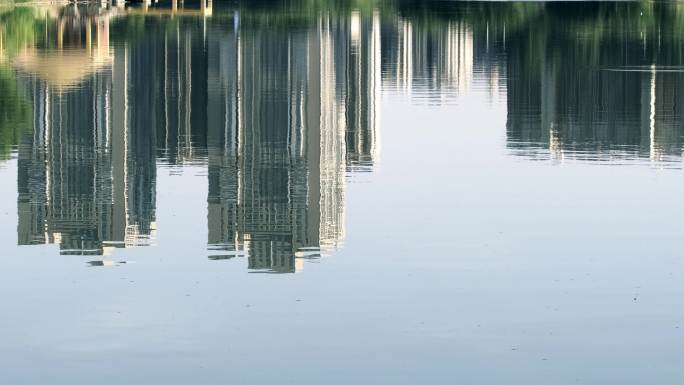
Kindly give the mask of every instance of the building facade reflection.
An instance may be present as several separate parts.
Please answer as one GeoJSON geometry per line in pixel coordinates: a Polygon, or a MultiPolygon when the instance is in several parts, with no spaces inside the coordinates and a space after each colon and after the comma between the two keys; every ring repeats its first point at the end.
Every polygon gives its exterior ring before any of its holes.
{"type": "Polygon", "coordinates": [[[268,272],[296,272],[305,258],[315,258],[339,247],[345,237],[345,174],[350,171],[371,171],[379,158],[380,30],[378,14],[323,15],[305,28],[285,26],[269,31],[250,26],[235,11],[232,30],[219,23],[196,28],[196,18],[179,19],[170,26],[163,21],[150,23],[146,30],[154,32],[132,41],[110,42],[109,29],[100,22],[97,39],[88,38],[87,22],[64,22],[64,14],[48,18],[56,27],[49,31],[56,41],[71,41],[71,50],[35,50],[41,55],[50,55],[51,63],[66,64],[76,50],[84,55],[106,50],[108,61],[96,67],[84,67],[65,81],[56,81],[53,73],[15,61],[21,80],[31,97],[34,109],[33,132],[24,139],[19,154],[19,244],[58,243],[63,254],[108,254],[112,248],[145,245],[154,240],[157,162],[181,166],[188,162],[208,165],[208,247],[211,260],[247,256],[249,269],[268,272]]]}
{"type": "Polygon", "coordinates": [[[130,75],[136,74],[136,64],[125,49],[117,55],[110,50],[108,20],[97,12],[90,14],[87,6],[80,14],[62,13],[50,19],[52,28],[47,30],[48,44],[53,41],[57,49],[40,51],[19,57],[15,64],[33,102],[33,132],[25,137],[19,148],[18,161],[18,240],[19,244],[58,243],[62,254],[108,254],[112,248],[147,244],[155,235],[155,150],[147,128],[150,122],[136,117],[135,112],[127,107],[131,101],[144,104],[145,95],[131,90],[128,85],[135,81],[130,75]],[[75,57],[80,62],[95,62],[97,65],[75,65],[75,57]],[[96,38],[92,36],[93,25],[97,27],[96,38]]]}
{"type": "Polygon", "coordinates": [[[348,62],[351,46],[348,22],[330,16],[321,18],[317,24],[306,29],[247,32],[243,30],[226,34],[214,33],[209,43],[230,49],[212,59],[210,84],[221,86],[212,88],[207,116],[214,117],[209,126],[208,154],[209,174],[209,242],[214,258],[227,258],[237,255],[248,255],[250,268],[276,272],[293,272],[302,266],[300,258],[315,257],[328,250],[336,248],[344,238],[344,194],[346,169],[357,167],[371,167],[377,152],[377,125],[375,108],[379,67],[368,70],[366,60],[358,60],[357,72],[363,72],[363,78],[354,83],[349,74],[354,70],[339,63],[348,62]]]}
{"type": "Polygon", "coordinates": [[[155,236],[155,189],[156,171],[154,147],[147,129],[149,122],[136,116],[127,106],[132,102],[144,103],[144,94],[130,90],[128,85],[135,81],[136,64],[126,50],[117,55],[110,49],[107,15],[103,16],[98,9],[85,8],[47,19],[52,22],[47,32],[48,42],[55,42],[56,50],[39,50],[19,57],[16,64],[33,102],[33,132],[23,140],[19,149],[18,206],[18,244],[58,243],[62,254],[108,254],[112,248],[146,244],[155,236]],[[80,62],[95,64],[76,65],[75,58],[80,62]]]}
{"type": "Polygon", "coordinates": [[[559,4],[549,8],[545,14],[548,21],[522,29],[509,42],[507,53],[507,70],[508,118],[507,127],[508,147],[516,154],[532,158],[571,159],[594,161],[626,160],[644,158],[657,162],[679,162],[682,156],[684,128],[681,112],[684,81],[679,65],[682,59],[676,32],[677,17],[668,4],[650,4],[649,18],[640,17],[645,11],[637,4],[627,4],[620,8],[625,14],[615,13],[609,23],[620,22],[634,27],[623,34],[602,33],[598,27],[589,27],[600,16],[601,6],[575,8],[559,4]],[[560,21],[563,14],[564,29],[551,29],[546,26],[560,21]]]}
{"type": "Polygon", "coordinates": [[[19,148],[19,244],[59,243],[63,253],[106,254],[113,248],[150,244],[155,236],[157,166],[170,166],[181,172],[185,164],[207,165],[207,239],[209,259],[247,258],[250,269],[268,272],[295,272],[304,258],[314,258],[333,250],[344,242],[346,179],[350,173],[375,171],[380,157],[380,101],[383,88],[425,98],[430,103],[450,103],[472,92],[477,85],[495,101],[500,88],[506,99],[506,145],[512,154],[533,158],[601,160],[647,158],[655,162],[680,159],[684,139],[680,96],[684,81],[680,73],[676,14],[665,11],[674,5],[650,4],[645,17],[634,18],[645,5],[625,4],[607,20],[607,31],[591,29],[604,5],[525,4],[520,6],[464,3],[442,4],[438,12],[425,10],[420,3],[400,2],[388,17],[376,9],[317,10],[298,18],[287,12],[269,13],[269,9],[223,8],[206,1],[194,5],[149,3],[142,7],[75,5],[45,12],[45,29],[36,44],[12,50],[3,29],[0,34],[3,62],[12,64],[31,101],[34,124],[19,148]],[[627,33],[608,33],[622,23],[636,26],[627,33]],[[550,28],[561,22],[564,28],[550,28]]]}

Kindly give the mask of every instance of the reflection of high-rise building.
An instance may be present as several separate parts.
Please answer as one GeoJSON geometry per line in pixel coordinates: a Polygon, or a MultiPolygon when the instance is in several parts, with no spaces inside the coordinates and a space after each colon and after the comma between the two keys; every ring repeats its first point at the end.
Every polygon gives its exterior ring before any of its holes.
{"type": "Polygon", "coordinates": [[[593,41],[568,39],[562,55],[554,55],[555,43],[563,37],[549,31],[528,31],[537,38],[520,38],[509,42],[507,87],[508,101],[507,144],[517,154],[533,157],[551,157],[558,160],[573,158],[589,160],[605,160],[615,158],[647,157],[654,161],[666,160],[670,157],[681,157],[684,128],[681,123],[681,108],[684,79],[679,72],[662,71],[662,66],[672,65],[673,58],[660,50],[667,46],[659,36],[625,36],[603,38],[600,42],[600,55],[596,53],[599,48],[593,41]]]}
{"type": "MultiPolygon", "coordinates": [[[[193,162],[208,166],[208,243],[212,260],[245,255],[251,269],[275,272],[295,272],[301,267],[302,258],[313,258],[337,247],[345,237],[345,188],[347,171],[372,170],[379,158],[379,108],[381,85],[381,32],[378,12],[323,15],[304,27],[258,28],[235,12],[233,28],[202,21],[202,27],[197,29],[197,20],[181,18],[171,24],[156,18],[145,25],[147,33],[128,43],[108,44],[109,24],[99,23],[98,38],[82,38],[87,32],[66,28],[52,33],[69,35],[70,48],[85,44],[84,52],[107,52],[108,62],[75,77],[67,84],[56,85],[49,76],[26,66],[21,67],[33,96],[35,112],[34,136],[26,139],[19,158],[20,244],[59,242],[64,253],[106,253],[109,248],[144,244],[155,234],[156,160],[172,166],[193,162]]],[[[162,13],[151,5],[141,11],[117,9],[117,13],[162,13]]],[[[65,60],[55,51],[53,61],[65,60]]]]}
{"type": "MultiPolygon", "coordinates": [[[[140,234],[150,234],[156,227],[154,223],[156,200],[156,128],[159,124],[160,116],[149,111],[159,111],[162,92],[162,83],[159,79],[156,65],[160,60],[153,48],[156,43],[147,39],[129,47],[125,46],[126,59],[122,60],[127,67],[126,72],[126,99],[124,115],[125,124],[124,128],[114,127],[115,130],[124,130],[126,143],[126,195],[128,218],[128,229],[127,238],[132,239],[141,239],[140,234]],[[146,84],[146,87],[136,87],[140,84],[146,84]]],[[[122,86],[120,82],[115,82],[115,87],[122,86]]]]}
{"type": "Polygon", "coordinates": [[[239,50],[238,43],[239,36],[235,31],[213,30],[208,34],[207,43],[208,69],[207,74],[207,116],[208,122],[207,133],[208,193],[208,243],[220,259],[243,251],[243,240],[239,237],[238,222],[239,173],[238,168],[238,108],[239,50]]]}
{"type": "MultiPolygon", "coordinates": [[[[345,220],[344,205],[346,156],[349,156],[346,140],[346,135],[353,130],[349,120],[349,113],[354,109],[346,103],[340,103],[338,89],[342,75],[338,73],[337,60],[339,50],[336,46],[335,26],[329,17],[323,19],[320,25],[320,96],[321,104],[319,125],[320,129],[319,145],[320,151],[318,165],[318,174],[319,196],[318,201],[319,221],[318,248],[324,250],[328,248],[335,248],[345,235],[345,220]]],[[[374,118],[372,127],[357,127],[358,131],[376,130],[374,118]]],[[[350,92],[357,91],[349,87],[345,92],[348,97],[350,92]]],[[[370,89],[369,92],[375,92],[380,90],[370,89]]],[[[372,111],[372,119],[377,115],[372,111]]],[[[373,109],[375,104],[367,107],[373,109]]],[[[354,36],[352,32],[352,41],[354,36]]]]}
{"type": "Polygon", "coordinates": [[[248,253],[250,268],[286,272],[296,270],[295,254],[306,249],[319,247],[320,207],[320,179],[322,88],[326,86],[322,77],[322,47],[326,38],[318,30],[283,33],[279,31],[263,31],[240,37],[240,89],[238,139],[240,146],[240,196],[238,225],[248,253]]]}
{"type": "Polygon", "coordinates": [[[97,95],[106,93],[110,83],[106,72],[87,82],[82,92],[54,92],[42,82],[30,82],[34,101],[34,135],[23,143],[19,161],[19,244],[58,242],[64,252],[101,253],[103,246],[102,241],[109,232],[110,211],[101,204],[111,199],[110,191],[104,184],[110,177],[109,173],[110,156],[105,152],[107,124],[98,112],[103,112],[105,100],[98,100],[97,95]]]}
{"type": "Polygon", "coordinates": [[[138,122],[128,105],[130,101],[141,102],[140,90],[128,88],[137,69],[125,47],[118,48],[113,62],[101,68],[82,67],[81,75],[66,67],[83,51],[86,58],[94,51],[111,58],[107,23],[96,19],[98,30],[97,40],[91,38],[90,24],[56,19],[56,30],[49,31],[63,44],[66,35],[72,43],[68,52],[60,51],[37,54],[33,62],[48,62],[54,67],[41,70],[42,65],[31,65],[24,56],[18,62],[34,106],[33,134],[23,140],[19,156],[18,202],[19,210],[19,244],[59,243],[62,253],[87,254],[104,254],[109,248],[144,244],[154,232],[155,156],[145,120],[138,122]],[[85,41],[81,48],[74,42],[85,41]],[[65,70],[69,76],[58,75],[65,70]]]}
{"type": "Polygon", "coordinates": [[[329,248],[335,248],[344,237],[344,202],[345,172],[348,167],[370,167],[379,155],[377,112],[380,88],[379,16],[362,22],[359,15],[355,13],[343,22],[333,17],[322,17],[317,24],[306,29],[212,33],[208,42],[209,70],[208,86],[209,126],[209,244],[215,259],[239,254],[248,256],[250,268],[282,272],[297,271],[300,257],[314,256],[329,248]]]}
{"type": "Polygon", "coordinates": [[[474,47],[472,26],[462,21],[446,21],[437,29],[430,23],[415,24],[407,19],[399,18],[393,26],[385,28],[392,32],[385,34],[385,47],[382,52],[384,69],[387,73],[384,80],[387,85],[404,90],[409,94],[423,95],[430,91],[430,102],[441,102],[452,99],[469,91],[473,77],[474,47]]]}
{"type": "Polygon", "coordinates": [[[348,167],[353,170],[366,170],[371,169],[374,163],[378,161],[380,149],[379,126],[379,108],[381,88],[381,53],[380,16],[376,11],[370,16],[362,16],[357,12],[353,12],[351,16],[350,38],[351,42],[347,61],[348,65],[345,107],[346,111],[346,145],[348,167]]]}
{"type": "Polygon", "coordinates": [[[172,30],[163,32],[163,43],[160,43],[161,37],[155,35],[148,38],[149,44],[148,48],[154,51],[157,59],[155,64],[159,66],[157,71],[151,75],[158,80],[161,86],[160,104],[154,112],[158,117],[157,134],[157,145],[160,150],[160,155],[168,162],[172,164],[180,164],[190,160],[200,155],[196,151],[202,151],[206,133],[201,130],[206,129],[206,100],[203,95],[204,87],[199,87],[202,82],[202,75],[206,76],[206,66],[201,55],[193,55],[193,50],[197,50],[203,43],[202,38],[179,22],[172,30]]]}

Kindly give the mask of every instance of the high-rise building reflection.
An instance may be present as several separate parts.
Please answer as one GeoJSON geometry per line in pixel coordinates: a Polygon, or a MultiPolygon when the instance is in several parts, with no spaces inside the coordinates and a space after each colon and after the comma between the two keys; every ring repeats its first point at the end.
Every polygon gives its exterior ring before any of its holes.
{"type": "Polygon", "coordinates": [[[450,102],[472,91],[476,83],[493,97],[499,89],[505,90],[507,107],[506,144],[513,153],[527,157],[578,158],[593,160],[645,157],[655,162],[681,158],[683,141],[680,61],[676,17],[667,4],[648,4],[647,14],[635,18],[644,5],[626,4],[608,16],[611,23],[623,22],[636,27],[622,34],[599,34],[589,22],[602,14],[603,5],[527,4],[523,6],[458,3],[425,6],[425,2],[400,1],[389,17],[376,10],[316,10],[291,21],[289,12],[269,13],[268,7],[234,8],[205,0],[187,6],[182,2],[147,2],[139,7],[102,4],[74,4],[41,9],[40,33],[17,36],[0,27],[0,60],[19,72],[19,82],[30,96],[33,117],[32,132],[25,136],[19,149],[19,244],[59,243],[63,253],[107,253],[114,247],[148,244],[155,236],[156,165],[206,164],[208,171],[207,221],[209,253],[214,260],[246,255],[251,268],[277,272],[297,271],[300,258],[317,256],[341,244],[345,236],[345,191],[347,173],[374,170],[380,157],[380,102],[382,86],[436,103],[450,102]]]}
{"type": "Polygon", "coordinates": [[[657,162],[681,160],[684,142],[683,107],[684,77],[678,68],[682,59],[677,36],[677,15],[669,9],[671,4],[649,4],[651,14],[644,18],[638,4],[624,4],[621,9],[628,12],[610,14],[607,24],[619,21],[635,28],[620,34],[587,33],[588,25],[600,15],[602,5],[579,7],[557,4],[546,11],[547,23],[538,23],[522,29],[509,42],[507,53],[507,74],[508,114],[507,131],[508,147],[516,154],[534,158],[577,159],[592,161],[626,160],[644,158],[657,162]],[[547,28],[555,23],[563,23],[565,28],[547,28]]]}
{"type": "MultiPolygon", "coordinates": [[[[358,11],[354,11],[351,15],[349,40],[345,42],[345,35],[335,41],[351,45],[347,50],[347,57],[343,59],[348,63],[349,70],[340,72],[347,75],[346,99],[344,105],[346,112],[346,124],[347,166],[352,170],[372,170],[374,163],[378,160],[380,151],[379,114],[380,110],[376,104],[380,102],[381,82],[381,32],[380,17],[377,11],[367,16],[362,16],[358,11]]],[[[336,61],[341,60],[334,57],[330,59],[336,61]]]]}
{"type": "Polygon", "coordinates": [[[147,28],[150,34],[122,42],[110,42],[110,23],[126,9],[113,9],[110,13],[99,11],[93,16],[50,16],[48,34],[59,50],[35,48],[36,61],[49,59],[50,66],[33,65],[26,59],[14,61],[22,82],[29,92],[34,108],[33,132],[24,139],[19,154],[19,244],[58,243],[63,254],[106,254],[113,248],[148,244],[154,237],[157,162],[178,166],[191,162],[208,165],[208,245],[211,260],[245,255],[250,269],[272,272],[297,272],[304,258],[315,258],[339,246],[345,237],[345,189],[347,172],[373,170],[380,156],[379,108],[381,68],[380,21],[378,13],[323,14],[305,28],[284,26],[273,30],[259,29],[235,11],[231,29],[224,22],[196,27],[197,18],[180,19],[171,25],[153,21],[147,28]],[[76,54],[95,64],[56,77],[55,70],[67,66],[76,54]]]}
{"type": "Polygon", "coordinates": [[[149,101],[145,94],[128,88],[138,71],[126,48],[114,55],[109,46],[109,32],[107,16],[90,13],[86,7],[80,14],[68,13],[51,18],[47,29],[48,43],[55,42],[56,49],[30,51],[21,55],[15,62],[33,102],[34,117],[32,134],[25,137],[19,149],[18,204],[18,244],[58,243],[63,254],[106,254],[113,248],[149,243],[155,232],[155,162],[154,143],[150,139],[148,116],[127,107],[131,103],[137,103],[144,108],[149,101]]]}
{"type": "Polygon", "coordinates": [[[185,100],[182,108],[166,106],[164,110],[182,111],[186,118],[172,116],[162,129],[162,152],[169,163],[182,162],[206,155],[208,167],[208,243],[212,259],[224,259],[239,255],[248,257],[249,268],[275,272],[293,272],[301,266],[301,258],[314,257],[339,245],[344,237],[344,205],[345,173],[349,170],[371,170],[379,155],[378,110],[380,87],[379,18],[377,14],[361,15],[354,13],[345,17],[326,14],[305,29],[284,27],[272,30],[254,28],[236,12],[233,17],[234,30],[211,25],[203,35],[191,30],[165,34],[165,69],[171,62],[174,70],[164,72],[165,101],[185,100]],[[193,50],[188,45],[200,45],[207,55],[187,56],[193,50]]]}
{"type": "Polygon", "coordinates": [[[473,26],[462,20],[447,20],[437,28],[429,22],[415,22],[408,18],[398,18],[392,23],[387,23],[384,29],[389,30],[383,36],[385,46],[382,53],[386,76],[384,80],[387,85],[401,90],[414,97],[425,97],[431,103],[443,103],[454,99],[469,92],[473,78],[475,55],[473,26]]]}
{"type": "MultiPolygon", "coordinates": [[[[233,71],[208,71],[217,75],[210,83],[221,86],[214,89],[208,105],[216,119],[209,126],[209,243],[216,259],[241,254],[248,255],[250,268],[281,272],[296,271],[301,264],[299,258],[312,257],[338,245],[344,239],[344,202],[345,172],[348,167],[371,167],[378,151],[376,109],[379,75],[379,61],[369,69],[367,60],[357,59],[357,68],[339,66],[340,62],[354,63],[347,58],[364,55],[360,47],[352,54],[353,34],[349,35],[349,22],[328,15],[307,30],[263,31],[256,33],[235,32],[221,35],[216,45],[234,48],[211,62],[233,71]]],[[[380,47],[371,47],[371,55],[377,56],[380,47]]],[[[353,14],[351,23],[359,22],[359,14],[353,14]]]]}
{"type": "Polygon", "coordinates": [[[0,55],[19,72],[19,82],[31,97],[34,130],[24,138],[19,153],[19,243],[59,243],[64,253],[106,253],[113,247],[146,244],[154,238],[157,164],[182,172],[184,164],[207,165],[207,242],[211,259],[246,256],[252,269],[275,272],[296,272],[303,258],[321,255],[341,244],[345,237],[345,199],[347,174],[375,170],[380,156],[380,91],[403,92],[432,104],[449,103],[475,91],[497,101],[500,88],[507,100],[506,146],[514,154],[534,158],[604,160],[645,158],[655,162],[681,159],[684,142],[681,95],[684,79],[680,71],[676,13],[669,12],[671,4],[625,4],[608,16],[608,30],[621,23],[636,26],[623,33],[600,33],[591,21],[601,17],[605,5],[440,3],[439,13],[419,2],[403,1],[387,17],[378,10],[330,9],[293,13],[220,5],[204,0],[191,6],[178,2],[150,2],[140,7],[79,5],[49,8],[40,29],[34,44],[13,48],[7,31],[0,28],[0,55]],[[646,6],[646,15],[635,16],[646,6]]]}

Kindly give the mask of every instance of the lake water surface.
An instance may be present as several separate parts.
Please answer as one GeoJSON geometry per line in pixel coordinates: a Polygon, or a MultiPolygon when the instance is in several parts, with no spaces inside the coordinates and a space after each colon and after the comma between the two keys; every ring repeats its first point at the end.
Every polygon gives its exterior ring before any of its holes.
{"type": "Polygon", "coordinates": [[[0,8],[0,372],[0,384],[679,384],[683,383],[684,313],[684,6],[678,3],[512,3],[409,1],[162,1],[155,3],[39,3],[0,8]]]}

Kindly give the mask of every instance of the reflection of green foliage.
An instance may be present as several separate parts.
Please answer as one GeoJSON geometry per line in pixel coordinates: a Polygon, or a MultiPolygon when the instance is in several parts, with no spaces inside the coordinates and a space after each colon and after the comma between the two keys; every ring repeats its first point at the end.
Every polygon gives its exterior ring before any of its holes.
{"type": "Polygon", "coordinates": [[[131,42],[142,39],[147,35],[152,35],[156,32],[170,29],[182,22],[180,18],[173,18],[147,17],[143,15],[131,15],[124,18],[119,18],[115,19],[110,26],[111,42],[131,42]]]}
{"type": "Polygon", "coordinates": [[[13,57],[21,48],[34,46],[36,42],[37,29],[39,22],[31,8],[27,7],[9,7],[5,8],[0,8],[0,35],[6,55],[13,57]]]}
{"type": "MultiPolygon", "coordinates": [[[[12,146],[16,146],[19,142],[21,135],[30,128],[31,116],[31,107],[25,95],[19,89],[14,71],[6,66],[0,66],[0,159],[8,159],[12,146]]],[[[11,60],[17,52],[26,47],[36,46],[36,33],[39,23],[32,9],[27,7],[5,7],[0,9],[0,36],[2,44],[4,59],[11,60]]]]}
{"type": "Polygon", "coordinates": [[[14,72],[10,69],[6,67],[0,67],[0,159],[8,159],[12,146],[16,146],[19,142],[21,135],[27,131],[30,127],[32,113],[30,104],[25,97],[19,90],[14,72]]]}
{"type": "Polygon", "coordinates": [[[323,13],[334,14],[345,12],[349,12],[352,8],[352,1],[322,0],[293,0],[279,1],[257,0],[247,3],[241,4],[239,9],[241,21],[241,25],[250,28],[286,28],[310,25],[316,22],[317,18],[323,13]]]}
{"type": "Polygon", "coordinates": [[[681,52],[672,48],[680,46],[684,36],[681,32],[684,25],[684,13],[681,6],[675,3],[657,3],[635,2],[614,4],[610,3],[548,4],[542,21],[536,25],[529,27],[525,33],[538,40],[544,39],[546,47],[541,47],[540,55],[560,57],[577,61],[577,65],[594,66],[610,64],[611,60],[622,63],[625,46],[642,47],[642,61],[657,61],[661,63],[679,64],[684,57],[681,52]],[[561,55],[559,52],[551,53],[560,50],[566,51],[561,55]]]}
{"type": "Polygon", "coordinates": [[[505,3],[453,2],[418,0],[255,0],[240,5],[241,25],[253,27],[290,27],[315,22],[321,14],[336,16],[346,15],[353,10],[357,10],[364,14],[377,10],[386,16],[398,15],[409,20],[417,26],[423,28],[441,28],[447,23],[455,21],[470,22],[474,24],[483,23],[489,20],[505,23],[512,29],[524,24],[542,12],[544,6],[539,3],[505,3]]]}
{"type": "Polygon", "coordinates": [[[382,3],[381,9],[393,10],[416,25],[427,28],[440,27],[447,23],[456,21],[470,24],[474,29],[485,28],[489,25],[506,25],[507,30],[512,31],[535,22],[538,17],[542,15],[544,8],[543,3],[515,2],[499,2],[495,3],[483,2],[457,2],[402,0],[387,0],[382,3]]]}

